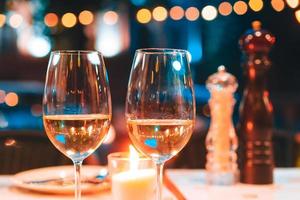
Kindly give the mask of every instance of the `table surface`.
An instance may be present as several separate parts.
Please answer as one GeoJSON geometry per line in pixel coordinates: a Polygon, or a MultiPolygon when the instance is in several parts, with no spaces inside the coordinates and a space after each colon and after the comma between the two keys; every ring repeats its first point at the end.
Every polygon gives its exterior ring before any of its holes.
{"type": "MultiPolygon", "coordinates": [[[[300,169],[292,168],[287,169],[276,169],[274,174],[275,182],[271,185],[262,185],[264,186],[241,184],[237,184],[233,186],[209,186],[205,184],[205,174],[203,170],[190,170],[186,169],[180,170],[167,170],[167,174],[188,200],[218,200],[222,199],[239,200],[284,200],[282,199],[291,200],[299,199],[300,193],[300,169]]],[[[0,200],[33,200],[37,199],[50,200],[55,200],[60,199],[65,200],[74,199],[73,196],[57,195],[46,195],[19,189],[12,186],[11,177],[2,175],[0,178],[0,200]]],[[[101,192],[97,194],[86,195],[81,199],[88,200],[100,199],[102,200],[111,199],[109,192],[101,192]]],[[[174,200],[175,198],[167,191],[165,191],[165,196],[164,200],[174,200]]]]}
{"type": "Polygon", "coordinates": [[[233,186],[208,186],[205,182],[205,174],[203,170],[168,170],[167,174],[173,182],[181,191],[185,197],[189,200],[218,200],[222,199],[239,200],[296,200],[300,199],[300,169],[294,168],[280,168],[274,170],[274,184],[266,185],[259,185],[237,184],[233,186]]]}

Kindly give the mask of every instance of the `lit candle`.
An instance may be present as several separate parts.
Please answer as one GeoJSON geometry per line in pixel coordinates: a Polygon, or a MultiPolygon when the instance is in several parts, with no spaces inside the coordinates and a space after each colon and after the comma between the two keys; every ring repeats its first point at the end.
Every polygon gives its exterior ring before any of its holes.
{"type": "Polygon", "coordinates": [[[130,145],[129,164],[129,170],[113,174],[111,178],[112,182],[112,194],[114,200],[151,200],[155,199],[156,176],[156,172],[153,168],[139,169],[139,155],[134,148],[130,145]]]}

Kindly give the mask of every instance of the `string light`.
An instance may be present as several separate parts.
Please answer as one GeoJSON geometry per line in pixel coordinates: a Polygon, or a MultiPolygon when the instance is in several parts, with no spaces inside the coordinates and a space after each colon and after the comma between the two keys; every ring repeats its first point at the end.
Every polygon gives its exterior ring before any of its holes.
{"type": "Polygon", "coordinates": [[[198,19],[200,15],[200,14],[199,10],[195,7],[190,7],[186,10],[185,15],[185,17],[190,21],[194,21],[198,19]]]}
{"type": "Polygon", "coordinates": [[[50,13],[46,14],[46,15],[44,19],[44,23],[49,27],[53,27],[57,25],[58,23],[58,16],[54,13],[50,13]]]}
{"type": "Polygon", "coordinates": [[[18,28],[22,23],[23,21],[23,17],[19,14],[14,14],[10,17],[9,22],[10,26],[14,28],[18,28]]]}
{"type": "Polygon", "coordinates": [[[217,16],[217,10],[214,6],[208,5],[209,6],[205,6],[202,11],[202,15],[203,19],[208,20],[206,21],[210,21],[216,18],[217,16]]]}
{"type": "Polygon", "coordinates": [[[140,9],[137,13],[136,17],[138,22],[143,24],[148,23],[151,21],[151,14],[150,10],[143,8],[144,9],[140,9]]]}
{"type": "Polygon", "coordinates": [[[247,4],[243,1],[238,1],[234,4],[233,8],[234,12],[238,15],[243,15],[247,12],[248,8],[247,4]]]}
{"type": "Polygon", "coordinates": [[[184,15],[184,11],[182,7],[179,6],[175,6],[171,8],[170,11],[170,17],[174,20],[178,20],[182,19],[184,15]]]}
{"type": "Polygon", "coordinates": [[[0,14],[0,27],[3,27],[5,23],[6,19],[6,16],[4,14],[0,14]]]}
{"type": "Polygon", "coordinates": [[[18,95],[16,93],[12,92],[11,92],[7,94],[5,98],[5,102],[8,106],[13,107],[17,105],[18,103],[18,95]]]}
{"type": "Polygon", "coordinates": [[[297,10],[295,13],[296,18],[299,23],[300,23],[300,10],[297,10]]]}
{"type": "Polygon", "coordinates": [[[167,10],[163,7],[161,6],[159,6],[155,8],[152,13],[153,15],[153,19],[157,21],[163,21],[167,18],[168,14],[167,10]]]}
{"type": "Polygon", "coordinates": [[[257,12],[261,10],[262,10],[263,6],[264,5],[262,0],[250,0],[249,3],[250,8],[254,11],[257,12]]]}
{"type": "Polygon", "coordinates": [[[226,16],[230,15],[232,11],[232,7],[230,3],[228,2],[223,2],[219,5],[218,9],[220,14],[224,16],[226,16]]]}
{"type": "Polygon", "coordinates": [[[77,20],[76,16],[72,13],[65,13],[62,18],[61,20],[63,25],[68,28],[70,28],[76,25],[77,21],[77,20]]]}
{"type": "Polygon", "coordinates": [[[287,3],[289,7],[294,8],[298,7],[299,3],[299,0],[286,0],[287,3]]]}
{"type": "Polygon", "coordinates": [[[285,8],[285,4],[283,0],[272,0],[271,3],[272,6],[275,11],[280,12],[281,11],[285,8]]]}
{"type": "Polygon", "coordinates": [[[85,11],[80,12],[79,17],[78,16],[79,22],[83,25],[88,25],[92,23],[94,19],[94,16],[92,12],[87,10],[83,10],[85,11]]]}
{"type": "Polygon", "coordinates": [[[119,18],[119,15],[114,11],[107,11],[103,16],[103,20],[105,24],[109,25],[113,25],[117,23],[119,18]]]}

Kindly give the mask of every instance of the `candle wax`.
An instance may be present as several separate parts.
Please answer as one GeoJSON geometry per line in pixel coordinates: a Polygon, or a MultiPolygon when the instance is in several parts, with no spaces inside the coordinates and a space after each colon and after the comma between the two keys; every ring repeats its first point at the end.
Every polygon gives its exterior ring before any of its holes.
{"type": "Polygon", "coordinates": [[[156,179],[156,171],[152,169],[142,169],[144,170],[140,170],[121,172],[113,175],[112,178],[112,191],[113,199],[116,200],[151,200],[155,199],[156,179]]]}

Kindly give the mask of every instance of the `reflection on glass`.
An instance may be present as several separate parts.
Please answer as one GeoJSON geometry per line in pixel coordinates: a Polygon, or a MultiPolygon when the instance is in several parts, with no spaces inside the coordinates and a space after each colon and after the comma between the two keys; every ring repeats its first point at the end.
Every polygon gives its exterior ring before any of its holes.
{"type": "Polygon", "coordinates": [[[103,59],[100,53],[92,51],[57,51],[52,53],[49,62],[44,93],[43,106],[43,119],[46,132],[50,140],[58,150],[68,157],[74,162],[75,170],[75,199],[78,200],[81,198],[80,182],[80,170],[83,160],[97,149],[104,140],[109,130],[111,118],[111,101],[107,75],[103,59]]]}
{"type": "Polygon", "coordinates": [[[135,58],[133,62],[128,88],[126,103],[126,116],[128,129],[130,138],[137,149],[152,159],[157,164],[157,200],[161,199],[162,175],[163,164],[179,152],[186,144],[190,138],[194,128],[195,112],[195,105],[193,85],[188,58],[188,54],[185,50],[167,49],[142,49],[136,51],[135,58]]]}

